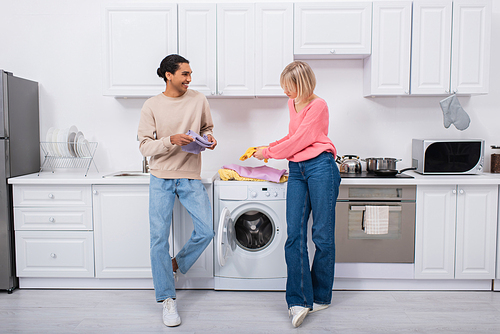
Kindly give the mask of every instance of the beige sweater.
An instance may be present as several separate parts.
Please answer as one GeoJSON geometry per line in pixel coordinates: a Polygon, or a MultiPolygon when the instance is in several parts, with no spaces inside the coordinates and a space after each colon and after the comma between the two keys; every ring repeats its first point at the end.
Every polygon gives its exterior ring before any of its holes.
{"type": "Polygon", "coordinates": [[[150,157],[149,164],[151,174],[159,178],[170,179],[184,178],[191,179],[201,179],[201,154],[193,154],[182,151],[181,146],[173,145],[170,141],[170,136],[177,134],[184,134],[191,130],[201,135],[212,134],[213,124],[208,101],[202,93],[188,89],[185,94],[177,98],[167,97],[163,93],[148,99],[143,105],[138,130],[139,148],[142,155],[150,157]]]}

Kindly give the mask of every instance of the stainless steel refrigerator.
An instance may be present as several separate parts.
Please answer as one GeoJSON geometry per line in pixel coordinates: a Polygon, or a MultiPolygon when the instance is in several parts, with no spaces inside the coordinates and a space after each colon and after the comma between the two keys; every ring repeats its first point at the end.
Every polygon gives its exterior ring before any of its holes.
{"type": "Polygon", "coordinates": [[[38,83],[17,77],[10,73],[0,69],[0,290],[7,290],[11,293],[17,286],[17,280],[15,276],[14,231],[12,201],[12,187],[7,183],[8,178],[36,172],[40,170],[40,152],[39,143],[40,139],[39,126],[39,104],[38,83]]]}

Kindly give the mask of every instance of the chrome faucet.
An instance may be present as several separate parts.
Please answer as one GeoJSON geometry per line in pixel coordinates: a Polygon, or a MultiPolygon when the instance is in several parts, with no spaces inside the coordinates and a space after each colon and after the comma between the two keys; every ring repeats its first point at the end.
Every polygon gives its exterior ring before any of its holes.
{"type": "Polygon", "coordinates": [[[148,173],[150,172],[149,167],[149,163],[147,157],[143,157],[142,168],[142,172],[144,173],[148,173]]]}
{"type": "MultiPolygon", "coordinates": [[[[146,156],[143,157],[142,166],[142,172],[145,173],[149,173],[150,171],[149,166],[149,162],[146,156]]],[[[156,132],[154,132],[154,137],[156,140],[156,132]]],[[[137,134],[137,141],[139,141],[139,138],[137,134]]]]}

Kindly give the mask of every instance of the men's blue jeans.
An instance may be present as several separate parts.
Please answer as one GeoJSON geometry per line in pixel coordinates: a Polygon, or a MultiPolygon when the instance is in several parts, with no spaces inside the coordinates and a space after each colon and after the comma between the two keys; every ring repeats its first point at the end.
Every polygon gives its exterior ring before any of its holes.
{"type": "Polygon", "coordinates": [[[196,261],[210,243],[214,235],[211,205],[205,188],[200,180],[186,179],[162,179],[150,175],[149,200],[150,240],[150,252],[154,287],[157,301],[162,301],[168,298],[175,298],[175,285],[168,241],[169,237],[174,203],[177,196],[190,215],[193,221],[194,230],[190,238],[179,252],[175,256],[180,271],[185,274],[196,261]]]}
{"type": "Polygon", "coordinates": [[[301,162],[289,162],[289,176],[287,188],[287,200],[286,211],[288,236],[285,246],[285,255],[288,276],[286,287],[286,300],[289,308],[293,306],[307,307],[312,309],[313,303],[324,304],[331,304],[334,276],[335,254],[335,208],[341,180],[334,156],[330,153],[324,152],[317,157],[301,162]],[[312,239],[315,245],[315,254],[311,269],[309,262],[307,243],[308,222],[311,210],[313,218],[312,233],[312,239]]]}

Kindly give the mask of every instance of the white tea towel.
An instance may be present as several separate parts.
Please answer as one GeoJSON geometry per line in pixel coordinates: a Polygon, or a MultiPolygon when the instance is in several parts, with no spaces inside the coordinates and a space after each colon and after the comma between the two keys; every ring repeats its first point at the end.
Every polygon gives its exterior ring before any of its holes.
{"type": "Polygon", "coordinates": [[[389,206],[371,206],[365,206],[364,223],[364,232],[367,234],[388,234],[389,220],[389,206]]]}

